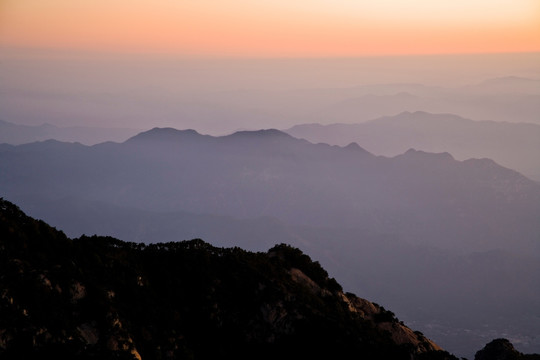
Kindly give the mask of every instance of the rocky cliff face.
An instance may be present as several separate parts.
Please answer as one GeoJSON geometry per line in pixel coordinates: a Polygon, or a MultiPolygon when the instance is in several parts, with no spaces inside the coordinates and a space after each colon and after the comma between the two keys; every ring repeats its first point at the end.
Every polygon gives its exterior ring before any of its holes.
{"type": "Polygon", "coordinates": [[[378,305],[349,293],[343,298],[349,305],[350,311],[357,313],[363,318],[373,322],[380,330],[388,332],[395,343],[400,345],[407,344],[414,346],[418,352],[443,351],[443,349],[432,341],[426,338],[422,333],[412,330],[396,319],[393,313],[378,305]]]}
{"type": "Polygon", "coordinates": [[[52,356],[58,359],[88,358],[165,359],[256,358],[260,359],[327,358],[348,357],[378,359],[447,359],[454,358],[420,334],[408,328],[382,307],[348,293],[315,262],[299,250],[286,245],[279,245],[264,253],[249,253],[238,248],[224,249],[216,248],[200,240],[152,245],[129,243],[111,238],[95,237],[70,240],[63,233],[25,215],[14,204],[0,200],[0,357],[4,359],[52,356]]]}

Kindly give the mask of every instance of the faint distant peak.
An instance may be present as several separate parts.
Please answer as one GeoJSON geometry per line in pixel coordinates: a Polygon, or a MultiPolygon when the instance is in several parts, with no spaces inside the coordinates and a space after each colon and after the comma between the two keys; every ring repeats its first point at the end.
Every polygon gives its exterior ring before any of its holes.
{"type": "Polygon", "coordinates": [[[417,98],[417,96],[407,91],[401,91],[392,95],[392,97],[397,98],[417,98]]]}
{"type": "Polygon", "coordinates": [[[362,97],[366,99],[385,98],[413,98],[417,98],[417,96],[407,91],[397,91],[397,92],[390,94],[367,94],[363,96],[362,97]]]}
{"type": "Polygon", "coordinates": [[[396,156],[396,158],[409,159],[431,160],[446,161],[455,161],[454,157],[448,152],[436,153],[427,152],[411,148],[404,153],[404,154],[396,156]]]}
{"type": "Polygon", "coordinates": [[[58,129],[58,127],[48,123],[44,123],[40,125],[23,125],[10,122],[3,120],[0,119],[0,126],[5,126],[23,128],[33,128],[37,129],[46,130],[58,129]]]}
{"type": "Polygon", "coordinates": [[[0,126],[4,127],[5,128],[30,128],[33,126],[23,125],[17,124],[0,119],[0,126]]]}
{"type": "Polygon", "coordinates": [[[347,149],[346,150],[359,152],[372,155],[371,154],[371,153],[363,148],[357,143],[355,142],[351,142],[351,143],[344,147],[343,149],[347,149]]]}
{"type": "Polygon", "coordinates": [[[358,150],[362,149],[363,150],[358,144],[359,143],[353,142],[352,142],[343,148],[353,150],[358,150]]]}
{"type": "Polygon", "coordinates": [[[424,111],[415,111],[413,112],[405,111],[396,115],[390,116],[386,116],[375,119],[367,122],[368,123],[391,123],[408,121],[409,122],[452,122],[471,122],[474,120],[467,119],[454,114],[446,113],[432,113],[424,111]]]}
{"type": "Polygon", "coordinates": [[[349,98],[338,102],[331,106],[333,109],[338,108],[344,106],[355,106],[364,105],[366,101],[386,102],[391,101],[409,101],[419,99],[419,97],[409,92],[405,91],[400,91],[389,94],[371,94],[373,93],[366,94],[356,97],[349,98]]]}
{"type": "Polygon", "coordinates": [[[418,110],[420,111],[408,112],[410,111],[405,111],[398,114],[392,117],[448,117],[461,118],[458,116],[453,114],[445,113],[431,113],[426,111],[422,111],[418,110]]]}
{"type": "Polygon", "coordinates": [[[437,86],[429,86],[424,84],[418,83],[401,83],[396,83],[375,84],[367,85],[360,85],[353,88],[357,90],[376,95],[380,95],[393,96],[399,93],[406,93],[413,96],[431,92],[435,90],[440,91],[441,88],[437,86]]]}
{"type": "Polygon", "coordinates": [[[260,129],[262,130],[247,131],[249,130],[243,131],[239,131],[232,134],[226,137],[233,138],[293,138],[292,136],[282,131],[275,129],[260,129]]]}
{"type": "Polygon", "coordinates": [[[33,150],[39,149],[40,151],[49,150],[60,150],[80,148],[85,148],[88,147],[78,142],[68,142],[60,141],[53,139],[48,139],[43,141],[39,141],[18,145],[18,148],[28,150],[28,149],[33,150]]]}
{"type": "Polygon", "coordinates": [[[540,79],[535,79],[516,76],[506,76],[504,77],[499,77],[488,79],[480,83],[468,87],[469,90],[476,91],[480,91],[490,93],[494,92],[499,93],[533,94],[540,95],[540,79]]]}
{"type": "Polygon", "coordinates": [[[226,141],[246,141],[253,142],[282,141],[301,141],[286,133],[276,129],[261,129],[263,130],[245,131],[239,131],[227,136],[224,136],[222,139],[226,141]]]}
{"type": "Polygon", "coordinates": [[[38,126],[37,127],[44,130],[49,130],[55,129],[59,128],[51,124],[47,123],[44,123],[38,126]]]}
{"type": "Polygon", "coordinates": [[[483,84],[487,85],[498,84],[510,84],[525,83],[529,84],[533,83],[540,84],[540,80],[516,76],[502,76],[504,77],[499,77],[488,79],[480,83],[483,84]]]}
{"type": "Polygon", "coordinates": [[[125,143],[152,142],[179,142],[189,140],[200,139],[209,135],[201,135],[196,131],[192,129],[182,130],[171,128],[161,128],[155,127],[155,128],[138,134],[128,139],[125,143]]]}
{"type": "Polygon", "coordinates": [[[319,128],[319,129],[327,127],[328,125],[317,123],[305,123],[301,124],[298,124],[293,126],[288,129],[282,130],[285,132],[286,132],[299,129],[310,128],[319,128]]]}

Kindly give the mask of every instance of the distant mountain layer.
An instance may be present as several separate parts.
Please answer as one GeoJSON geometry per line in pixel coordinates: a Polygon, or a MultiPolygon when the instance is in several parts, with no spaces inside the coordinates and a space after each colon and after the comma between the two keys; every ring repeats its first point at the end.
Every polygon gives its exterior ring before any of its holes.
{"type": "Polygon", "coordinates": [[[513,239],[512,250],[539,253],[540,186],[517,173],[499,166],[489,159],[456,161],[447,153],[435,154],[412,150],[393,158],[376,157],[358,146],[339,147],[322,144],[315,145],[275,130],[236,133],[230,136],[216,137],[201,135],[193,131],[180,131],[172,129],[154,129],[138,135],[121,144],[105,143],[90,147],[53,141],[14,146],[0,145],[0,185],[4,196],[14,199],[33,197],[56,199],[71,197],[160,212],[184,211],[194,213],[225,215],[239,218],[272,217],[291,224],[314,226],[360,228],[394,234],[415,242],[462,249],[508,248],[508,239],[513,239]]]}
{"type": "Polygon", "coordinates": [[[19,125],[0,120],[0,143],[5,143],[15,145],[52,139],[69,142],[79,142],[88,145],[92,145],[108,141],[114,141],[119,142],[124,141],[138,132],[134,129],[112,128],[74,127],[59,127],[47,124],[37,126],[19,125]]]}
{"type": "Polygon", "coordinates": [[[356,142],[374,154],[392,156],[402,153],[411,147],[430,152],[448,152],[458,159],[464,160],[470,158],[489,158],[506,167],[514,169],[535,180],[540,182],[540,161],[537,156],[540,152],[540,125],[521,123],[507,123],[487,121],[473,121],[449,114],[432,114],[424,112],[405,112],[398,115],[379,118],[368,122],[352,124],[332,124],[328,125],[312,124],[297,125],[285,131],[292,136],[305,139],[315,143],[320,142],[342,146],[352,142],[356,142]]]}
{"type": "Polygon", "coordinates": [[[415,84],[392,84],[366,85],[348,89],[328,89],[312,95],[312,105],[315,109],[300,120],[307,123],[319,123],[324,124],[361,122],[384,116],[388,116],[403,112],[423,111],[433,113],[450,113],[478,120],[491,120],[500,122],[523,123],[534,123],[539,125],[540,101],[540,80],[508,76],[490,79],[480,83],[456,88],[448,88],[415,84]]]}
{"type": "Polygon", "coordinates": [[[238,248],[217,248],[200,240],[149,245],[123,242],[109,237],[83,237],[72,241],[43,222],[28,217],[12,204],[0,198],[0,289],[0,358],[5,359],[35,358],[76,359],[152,359],[167,358],[214,359],[218,358],[257,359],[339,358],[350,357],[377,359],[457,359],[418,332],[414,332],[396,319],[393,313],[373,303],[342,291],[341,286],[317,263],[297,249],[286,245],[277,245],[265,253],[250,253],[238,248]]]}

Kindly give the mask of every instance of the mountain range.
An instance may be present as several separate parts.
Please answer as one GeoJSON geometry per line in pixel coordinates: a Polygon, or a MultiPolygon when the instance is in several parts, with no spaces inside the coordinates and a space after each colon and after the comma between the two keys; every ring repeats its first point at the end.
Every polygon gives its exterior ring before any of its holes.
{"type": "MultiPolygon", "coordinates": [[[[204,129],[213,118],[226,119],[228,123],[237,124],[237,128],[253,128],[253,123],[258,124],[258,129],[268,123],[285,129],[287,124],[316,123],[324,124],[343,123],[359,123],[385,116],[392,116],[399,113],[421,111],[433,113],[452,113],[461,117],[484,121],[540,124],[538,117],[540,110],[540,83],[538,79],[513,76],[493,78],[463,86],[449,87],[429,85],[418,83],[378,83],[344,87],[303,88],[284,91],[267,91],[259,89],[213,92],[205,95],[199,102],[183,103],[178,112],[182,119],[199,119],[204,129]]],[[[220,127],[219,123],[212,126],[220,127]]]]}
{"type": "Polygon", "coordinates": [[[540,85],[540,80],[509,76],[490,79],[477,84],[453,88],[449,88],[434,86],[427,86],[420,84],[388,84],[360,86],[350,90],[348,96],[337,99],[332,104],[328,103],[329,96],[311,116],[310,122],[327,124],[336,122],[353,123],[366,121],[383,116],[389,116],[406,111],[411,112],[419,110],[432,113],[450,113],[457,114],[463,117],[481,120],[489,120],[501,122],[522,122],[538,124],[540,85]]]}
{"type": "Polygon", "coordinates": [[[537,155],[540,151],[540,125],[531,123],[516,123],[485,121],[474,121],[450,114],[433,114],[420,111],[401,113],[397,115],[384,117],[362,123],[308,124],[298,125],[284,131],[293,136],[316,143],[320,142],[335,145],[343,146],[353,142],[361,143],[364,148],[377,155],[394,156],[402,153],[412,147],[429,152],[450,152],[456,159],[465,160],[471,158],[489,158],[504,166],[518,171],[536,181],[540,181],[540,162],[537,155]]]}
{"type": "Polygon", "coordinates": [[[485,342],[487,336],[510,333],[528,350],[536,351],[535,333],[540,329],[534,310],[540,308],[538,257],[540,253],[540,185],[516,172],[487,159],[456,160],[448,153],[429,153],[412,149],[392,158],[373,155],[355,143],[343,147],[309,143],[276,130],[246,131],[222,137],[203,135],[191,130],[157,128],[136,135],[123,143],[105,143],[89,146],[52,140],[16,146],[0,144],[0,188],[4,197],[17,203],[30,214],[68,231],[69,236],[93,233],[146,242],[171,241],[203,236],[217,246],[239,246],[260,251],[277,242],[287,242],[312,254],[345,286],[393,309],[404,319],[417,321],[417,327],[453,352],[469,356],[485,342]]]}
{"type": "MultiPolygon", "coordinates": [[[[135,65],[119,61],[114,67],[78,62],[37,64],[21,63],[13,60],[3,62],[3,80],[0,84],[0,118],[15,123],[39,125],[45,123],[60,125],[67,124],[146,129],[150,119],[156,127],[194,128],[201,132],[216,135],[229,134],[240,129],[285,128],[304,123],[358,123],[407,111],[422,111],[434,113],[451,113],[469,119],[503,122],[540,124],[540,82],[533,73],[518,72],[518,76],[485,77],[505,73],[496,72],[479,76],[485,69],[461,80],[453,79],[440,80],[448,75],[444,66],[428,77],[425,68],[405,72],[396,77],[395,70],[404,64],[398,64],[376,74],[365,71],[382,64],[361,65],[357,58],[334,63],[331,69],[293,61],[287,71],[279,63],[270,74],[265,66],[260,67],[248,62],[229,67],[233,63],[209,65],[208,71],[201,71],[201,61],[153,66],[148,63],[135,65]],[[425,83],[413,83],[418,80],[422,78],[425,83]],[[307,81],[296,82],[300,77],[307,81]]],[[[76,134],[79,140],[62,137],[62,141],[82,141],[87,135],[76,134]]],[[[123,141],[127,138],[110,138],[101,140],[123,141]]]]}
{"type": "Polygon", "coordinates": [[[16,145],[27,143],[52,139],[69,142],[79,142],[83,144],[90,145],[107,141],[114,141],[121,142],[136,134],[139,131],[132,129],[84,127],[83,126],[71,127],[60,127],[45,123],[41,125],[22,125],[0,120],[0,143],[6,143],[16,145]]]}

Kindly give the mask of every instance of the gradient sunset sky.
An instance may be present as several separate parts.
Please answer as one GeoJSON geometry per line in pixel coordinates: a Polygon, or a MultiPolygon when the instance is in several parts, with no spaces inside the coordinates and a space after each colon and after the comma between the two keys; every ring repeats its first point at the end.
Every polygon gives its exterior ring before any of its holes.
{"type": "Polygon", "coordinates": [[[382,55],[517,52],[540,52],[540,0],[381,0],[373,1],[349,0],[83,0],[0,0],[0,47],[46,48],[117,52],[166,53],[190,56],[307,57],[382,55]]]}

